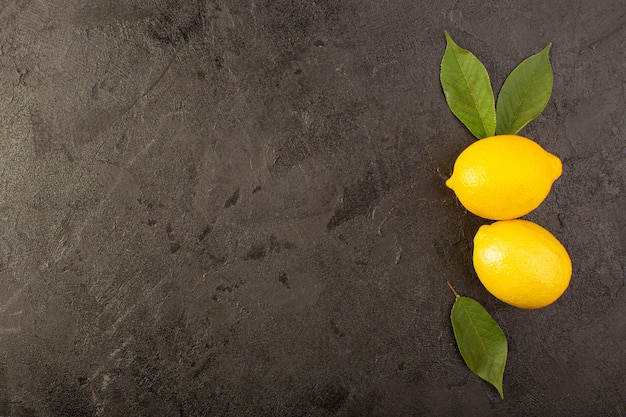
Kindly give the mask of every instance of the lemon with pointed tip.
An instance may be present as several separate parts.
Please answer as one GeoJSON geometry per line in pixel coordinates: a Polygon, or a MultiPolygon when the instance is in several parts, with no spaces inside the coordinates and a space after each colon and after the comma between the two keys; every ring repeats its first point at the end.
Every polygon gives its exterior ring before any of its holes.
{"type": "Polygon", "coordinates": [[[535,223],[525,220],[518,219],[512,220],[498,221],[490,225],[481,226],[475,236],[473,258],[474,268],[480,280],[487,290],[498,299],[517,307],[528,309],[542,308],[556,301],[565,291],[569,285],[572,272],[571,260],[565,248],[549,231],[535,223]]]}
{"type": "Polygon", "coordinates": [[[530,139],[515,135],[498,135],[478,140],[469,146],[460,154],[455,162],[452,176],[446,181],[446,185],[454,191],[460,201],[467,210],[481,217],[493,220],[505,220],[518,218],[527,214],[539,206],[548,195],[553,183],[562,174],[562,164],[559,158],[546,151],[538,144],[530,139]]]}

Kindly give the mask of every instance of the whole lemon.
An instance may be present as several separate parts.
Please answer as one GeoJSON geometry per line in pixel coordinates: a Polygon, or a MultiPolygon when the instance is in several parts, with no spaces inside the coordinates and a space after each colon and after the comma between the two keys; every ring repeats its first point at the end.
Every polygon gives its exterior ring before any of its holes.
{"type": "Polygon", "coordinates": [[[446,185],[454,191],[460,201],[467,210],[481,217],[494,220],[505,220],[517,218],[527,214],[539,206],[547,196],[553,183],[562,174],[562,164],[559,158],[547,152],[538,144],[530,139],[515,135],[498,135],[476,141],[465,149],[458,157],[454,165],[453,175],[446,181],[446,185]]]}
{"type": "Polygon", "coordinates": [[[480,280],[487,290],[498,299],[517,307],[529,309],[542,308],[552,303],[560,297],[569,285],[572,271],[571,260],[565,248],[549,231],[530,221],[517,219],[513,220],[498,221],[490,225],[481,226],[475,236],[473,258],[474,267],[480,280]]]}

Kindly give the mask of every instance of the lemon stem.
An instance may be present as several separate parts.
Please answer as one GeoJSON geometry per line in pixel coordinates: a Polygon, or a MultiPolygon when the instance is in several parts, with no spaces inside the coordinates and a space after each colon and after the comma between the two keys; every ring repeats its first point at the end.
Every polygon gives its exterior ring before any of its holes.
{"type": "Polygon", "coordinates": [[[452,285],[448,280],[447,283],[447,284],[455,296],[455,297],[457,300],[460,296],[456,291],[452,285]]]}

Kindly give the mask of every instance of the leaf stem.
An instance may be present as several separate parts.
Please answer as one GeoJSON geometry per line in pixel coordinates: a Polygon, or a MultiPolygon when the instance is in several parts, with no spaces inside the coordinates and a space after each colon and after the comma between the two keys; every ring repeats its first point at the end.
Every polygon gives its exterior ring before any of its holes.
{"type": "Polygon", "coordinates": [[[447,284],[455,296],[455,297],[457,300],[460,296],[449,281],[447,281],[447,284]]]}

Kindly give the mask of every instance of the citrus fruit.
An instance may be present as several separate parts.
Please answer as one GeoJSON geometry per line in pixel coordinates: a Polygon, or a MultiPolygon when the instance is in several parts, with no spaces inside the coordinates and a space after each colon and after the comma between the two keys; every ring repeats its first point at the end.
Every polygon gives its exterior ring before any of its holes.
{"type": "Polygon", "coordinates": [[[549,231],[530,221],[517,219],[513,220],[498,221],[490,225],[481,226],[475,236],[473,258],[474,267],[480,280],[487,290],[498,299],[517,307],[529,309],[542,308],[556,301],[568,287],[572,271],[571,260],[565,248],[549,231]]]}
{"type": "Polygon", "coordinates": [[[553,183],[562,174],[562,165],[560,159],[544,150],[540,145],[530,139],[515,135],[498,135],[478,140],[469,146],[460,154],[455,162],[452,176],[446,181],[446,185],[454,191],[460,201],[467,210],[481,217],[494,220],[505,220],[518,218],[536,209],[547,196],[553,183]]]}

